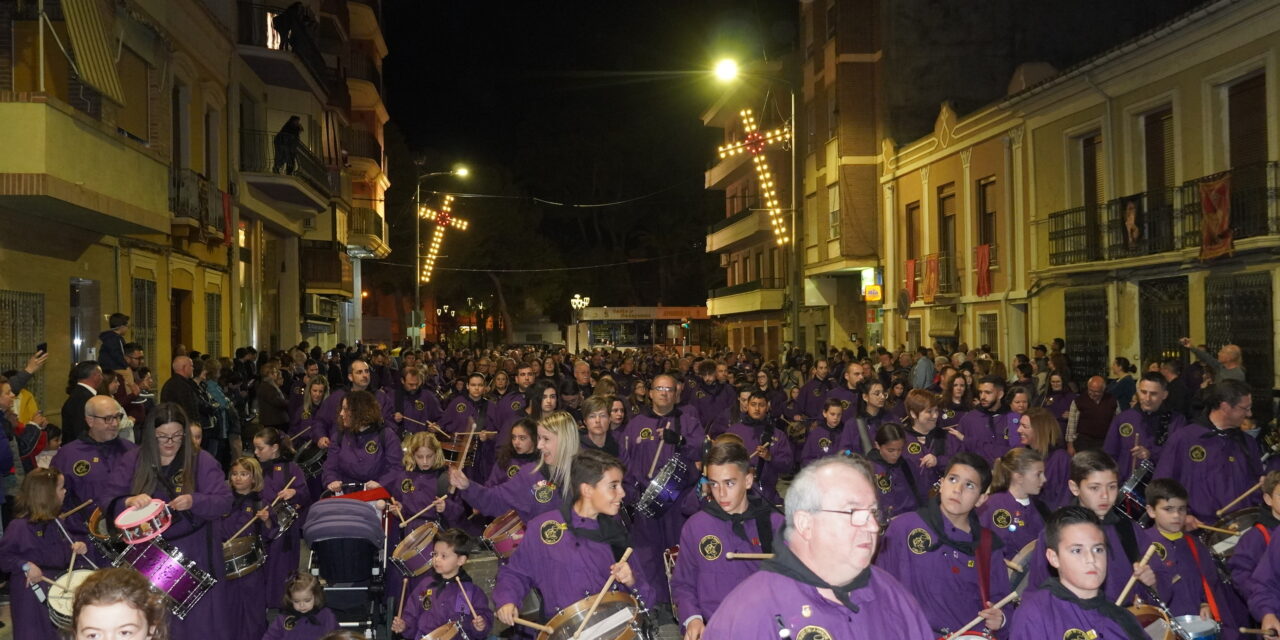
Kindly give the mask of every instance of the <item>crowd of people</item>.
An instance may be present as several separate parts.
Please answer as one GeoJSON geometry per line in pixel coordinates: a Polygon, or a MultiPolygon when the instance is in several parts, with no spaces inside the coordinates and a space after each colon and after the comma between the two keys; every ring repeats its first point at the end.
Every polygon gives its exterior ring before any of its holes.
{"type": "MultiPolygon", "coordinates": [[[[1228,344],[1215,357],[1183,340],[1194,363],[1175,358],[1138,368],[1118,357],[1110,373],[1078,380],[1062,341],[1002,363],[989,349],[835,350],[814,357],[795,349],[772,361],[750,349],[690,354],[667,348],[583,351],[519,347],[480,350],[299,346],[272,354],[241,347],[232,358],[180,352],[158,392],[141,346],[124,340],[129,318],[116,315],[97,360],[74,365],[60,431],[32,411],[25,387],[44,364],[43,352],[0,382],[9,445],[0,451],[15,501],[0,542],[0,569],[7,573],[16,639],[47,640],[58,634],[38,595],[47,581],[83,561],[106,567],[113,560],[93,539],[96,521],[162,504],[173,514],[162,537],[215,581],[182,617],[153,616],[144,600],[130,600],[135,628],[164,625],[171,637],[318,638],[338,628],[318,579],[299,569],[303,542],[273,508],[280,501],[304,517],[316,500],[349,491],[377,491],[389,522],[435,522],[429,570],[417,576],[391,565],[385,580],[391,632],[415,640],[450,624],[471,639],[527,632],[521,604],[536,591],[541,625],[605,587],[655,619],[678,623],[685,639],[935,638],[971,628],[998,638],[1147,638],[1133,600],[1219,624],[1225,639],[1250,626],[1280,634],[1280,545],[1270,541],[1280,514],[1280,459],[1251,418],[1253,391],[1244,383],[1240,350],[1228,344]],[[464,566],[489,543],[486,527],[495,520],[519,519],[525,538],[502,559],[493,585],[474,583],[464,566]],[[267,542],[265,566],[247,577],[228,577],[219,548],[247,531],[267,542]],[[1242,508],[1252,510],[1226,550],[1206,539],[1242,508]]],[[[388,548],[401,543],[413,528],[389,526],[388,548]]]]}

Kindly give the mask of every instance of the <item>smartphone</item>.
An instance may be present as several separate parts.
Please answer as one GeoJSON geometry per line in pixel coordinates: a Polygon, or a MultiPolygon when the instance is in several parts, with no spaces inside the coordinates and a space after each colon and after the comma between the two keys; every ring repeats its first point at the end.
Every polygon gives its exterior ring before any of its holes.
{"type": "Polygon", "coordinates": [[[47,353],[47,342],[42,342],[36,346],[36,352],[43,352],[47,353]]]}

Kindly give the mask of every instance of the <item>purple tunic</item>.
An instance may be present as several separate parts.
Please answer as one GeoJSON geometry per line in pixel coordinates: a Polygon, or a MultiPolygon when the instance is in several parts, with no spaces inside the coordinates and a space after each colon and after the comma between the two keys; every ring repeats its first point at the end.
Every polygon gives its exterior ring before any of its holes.
{"type": "Polygon", "coordinates": [[[820,419],[828,394],[833,390],[833,385],[826,379],[815,378],[810,380],[801,387],[799,395],[796,401],[798,411],[807,418],[815,420],[820,419]]]}
{"type": "Polygon", "coordinates": [[[536,469],[537,465],[531,463],[505,482],[488,488],[476,482],[471,482],[467,489],[461,491],[462,498],[477,511],[486,516],[496,517],[514,509],[523,521],[527,523],[533,518],[549,511],[559,510],[561,502],[562,490],[536,469]]]}
{"type": "Polygon", "coordinates": [[[306,398],[307,376],[303,375],[298,375],[293,378],[290,387],[287,399],[288,415],[292,417],[297,415],[300,411],[306,398]]]}
{"type": "Polygon", "coordinates": [[[1050,452],[1045,462],[1045,483],[1041,488],[1040,498],[1050,510],[1055,510],[1072,503],[1074,498],[1069,489],[1071,455],[1064,449],[1058,448],[1050,452]]]}
{"type": "Polygon", "coordinates": [[[865,428],[867,441],[874,445],[875,436],[881,424],[890,420],[888,412],[882,409],[875,415],[869,415],[865,413],[846,416],[844,420],[843,438],[840,443],[840,450],[850,450],[865,455],[870,452],[863,447],[863,438],[862,429],[865,428]]]}
{"type": "MultiPolygon", "coordinates": [[[[265,572],[261,568],[239,578],[226,580],[227,587],[224,592],[224,605],[226,614],[237,622],[235,633],[251,638],[263,636],[267,629],[266,611],[268,602],[275,599],[268,595],[265,572]]],[[[218,539],[220,543],[229,541],[232,535],[248,522],[254,521],[241,536],[257,536],[264,541],[275,536],[276,528],[256,519],[256,510],[267,505],[258,494],[234,494],[230,511],[218,522],[218,539]]]]}
{"type": "MultiPolygon", "coordinates": [[[[506,604],[520,604],[530,589],[538,588],[543,598],[543,613],[549,617],[565,607],[599,592],[610,575],[610,568],[615,562],[612,550],[607,544],[578,537],[566,526],[559,511],[546,513],[529,520],[526,536],[506,565],[499,566],[496,586],[492,593],[494,605],[499,609],[506,604]]],[[[645,580],[643,572],[636,570],[637,561],[633,558],[629,560],[635,579],[635,588],[628,588],[615,580],[613,590],[625,590],[638,595],[648,606],[657,601],[657,591],[645,580]]],[[[587,519],[571,511],[574,527],[580,529],[599,529],[596,519],[587,519]]]]}
{"type": "MultiPolygon", "coordinates": [[[[10,606],[14,640],[57,640],[60,636],[50,619],[46,605],[37,599],[32,589],[28,588],[21,568],[24,563],[29,562],[39,567],[47,578],[56,579],[66,571],[71,559],[70,546],[55,522],[32,523],[24,517],[5,523],[3,536],[0,540],[0,570],[8,575],[10,606]]],[[[89,564],[77,560],[78,569],[91,569],[89,564]]],[[[51,584],[38,584],[42,592],[47,593],[51,584]]]]}
{"type": "Polygon", "coordinates": [[[274,619],[266,633],[262,636],[262,640],[318,640],[330,632],[338,630],[339,626],[335,614],[327,608],[322,608],[313,616],[314,622],[306,617],[295,616],[282,613],[274,619]]]}
{"type": "Polygon", "coordinates": [[[273,537],[267,550],[267,560],[261,572],[265,574],[266,591],[267,597],[272,599],[283,593],[288,576],[298,570],[301,547],[301,531],[305,508],[314,501],[304,475],[297,463],[278,459],[263,464],[264,480],[263,497],[269,502],[293,479],[290,488],[296,491],[294,497],[288,501],[299,513],[299,517],[284,534],[273,537]]]}
{"type": "Polygon", "coordinates": [[[1042,406],[1048,409],[1059,423],[1061,431],[1061,435],[1065,438],[1066,428],[1068,422],[1070,410],[1077,396],[1077,394],[1065,390],[1056,394],[1049,394],[1044,400],[1042,406]]]}
{"type": "Polygon", "coordinates": [[[1261,620],[1268,614],[1280,616],[1280,544],[1273,543],[1268,546],[1259,563],[1254,569],[1251,576],[1252,590],[1247,594],[1249,611],[1256,620],[1261,620]]]}
{"type": "Polygon", "coordinates": [[[908,462],[917,479],[917,486],[921,495],[926,495],[938,481],[953,455],[960,450],[960,440],[949,432],[937,427],[928,434],[920,434],[909,426],[906,430],[907,439],[901,457],[908,462]],[[923,467],[920,463],[923,458],[931,454],[935,455],[936,463],[933,467],[923,467]]]}
{"type": "Polygon", "coordinates": [[[1009,411],[990,413],[983,410],[974,410],[966,413],[959,421],[958,429],[964,436],[961,446],[961,450],[977,454],[991,462],[1001,457],[1010,449],[1017,445],[1018,440],[1017,429],[1021,414],[1009,411]]]}
{"type": "Polygon", "coordinates": [[[840,454],[844,450],[837,447],[843,438],[843,424],[833,429],[827,427],[825,421],[821,421],[810,429],[806,437],[800,456],[800,465],[804,466],[817,459],[828,456],[840,454]]]}
{"type": "Polygon", "coordinates": [[[383,423],[396,429],[402,433],[415,433],[429,430],[425,423],[441,421],[442,411],[437,395],[424,388],[419,388],[416,393],[409,393],[398,385],[393,388],[380,390],[377,395],[383,419],[383,423]],[[394,418],[398,412],[406,419],[398,421],[394,418]]]}
{"type": "Polygon", "coordinates": [[[487,487],[496,486],[516,476],[523,467],[536,464],[539,459],[540,453],[535,452],[524,456],[514,455],[504,463],[500,464],[496,461],[483,485],[487,487]]]}
{"type": "Polygon", "coordinates": [[[1150,452],[1152,464],[1158,463],[1162,449],[1168,438],[1186,423],[1182,415],[1170,412],[1147,413],[1136,407],[1120,412],[1112,421],[1102,449],[1115,460],[1122,476],[1128,476],[1130,471],[1136,464],[1131,453],[1136,438],[1138,443],[1150,452]],[[1163,425],[1164,437],[1158,443],[1156,434],[1163,425]]]}
{"type": "Polygon", "coordinates": [[[344,389],[334,389],[320,406],[313,416],[315,420],[313,429],[305,436],[316,440],[326,437],[334,440],[339,431],[339,413],[342,401],[348,391],[344,389]]]}
{"type": "Polygon", "coordinates": [[[769,450],[771,457],[768,461],[754,455],[750,460],[751,467],[757,471],[757,490],[770,504],[781,505],[783,500],[777,490],[777,483],[781,475],[791,471],[794,459],[791,441],[783,431],[766,426],[762,428],[740,422],[729,427],[725,432],[740,436],[750,454],[767,439],[770,443],[769,450]],[[768,435],[764,435],[767,428],[768,435]]]}
{"type": "Polygon", "coordinates": [[[410,587],[410,593],[405,599],[403,614],[406,629],[401,635],[407,638],[419,638],[448,623],[461,621],[464,632],[471,638],[486,638],[493,628],[493,613],[489,605],[489,600],[484,591],[467,577],[463,577],[462,582],[466,591],[465,597],[457,581],[452,579],[442,584],[442,577],[431,569],[410,587]],[[483,632],[473,627],[471,610],[466,598],[470,598],[470,602],[477,614],[485,620],[485,628],[483,632]]]}
{"type": "MultiPolygon", "coordinates": [[[[93,504],[66,518],[64,524],[76,540],[87,540],[87,522],[95,507],[107,510],[111,499],[115,497],[107,491],[108,481],[113,471],[125,454],[137,448],[135,444],[119,438],[103,443],[96,442],[86,435],[61,447],[55,455],[50,466],[62,473],[66,490],[63,511],[74,508],[86,500],[92,500],[93,504]]],[[[101,566],[108,564],[107,559],[100,554],[94,546],[90,545],[89,553],[94,562],[101,566]]]]}
{"type": "MultiPolygon", "coordinates": [[[[959,629],[986,607],[981,601],[978,572],[975,566],[975,557],[944,544],[931,551],[926,548],[939,543],[938,534],[924,520],[919,513],[906,513],[894,519],[888,527],[876,564],[897,578],[920,602],[931,629],[953,631],[959,629]]],[[[994,603],[1007,596],[1011,589],[1003,561],[1007,548],[992,550],[989,571],[989,601],[994,603]]],[[[947,537],[958,542],[972,542],[977,546],[977,536],[956,528],[944,515],[941,521],[947,537]]],[[[1008,614],[1011,605],[1006,605],[1005,610],[1008,614]]]]}
{"type": "Polygon", "coordinates": [[[1033,503],[1023,505],[1007,491],[992,496],[978,508],[979,518],[983,525],[991,529],[1004,543],[1006,556],[1012,558],[1027,544],[1036,540],[1044,529],[1045,521],[1033,503]]]}
{"type": "Polygon", "coordinates": [[[822,596],[815,587],[772,572],[758,571],[730,592],[704,632],[703,640],[777,640],[780,636],[779,623],[788,630],[790,639],[830,638],[840,640],[935,640],[936,636],[931,630],[917,600],[892,575],[878,567],[872,566],[868,585],[850,592],[849,599],[859,610],[855,612],[822,596]]]}
{"type": "MultiPolygon", "coordinates": [[[[743,529],[750,540],[745,540],[735,534],[731,523],[717,518],[701,510],[687,520],[682,530],[680,540],[680,553],[670,581],[677,621],[684,625],[692,618],[700,616],[705,624],[710,619],[726,596],[735,586],[757,571],[760,563],[754,560],[729,560],[724,553],[762,553],[759,533],[754,518],[743,521],[743,529]]],[[[770,517],[774,531],[780,530],[784,521],[782,514],[774,512],[770,517]]],[[[781,544],[781,535],[775,535],[773,544],[781,544]]]]}
{"type": "Polygon", "coordinates": [[[1024,595],[1020,605],[1010,618],[1010,638],[1056,640],[1060,638],[1096,638],[1100,640],[1126,640],[1130,637],[1120,624],[1102,615],[1098,610],[1087,610],[1073,603],[1059,599],[1047,590],[1039,589],[1033,591],[1029,589],[1024,595]],[[1066,635],[1073,630],[1079,630],[1081,634],[1066,635]]]}
{"type": "MultiPolygon", "coordinates": [[[[731,386],[717,382],[711,385],[707,385],[699,379],[695,385],[689,402],[703,418],[702,426],[706,430],[711,431],[717,418],[731,407],[737,400],[736,394],[731,386]]],[[[724,423],[721,427],[728,426],[724,423]]]]}
{"type": "Polygon", "coordinates": [[[492,399],[492,422],[497,425],[498,435],[496,439],[497,446],[502,446],[509,441],[512,427],[518,420],[527,416],[526,408],[527,404],[524,393],[511,389],[500,398],[492,399]]]}
{"type": "Polygon", "coordinates": [[[1155,527],[1143,531],[1143,548],[1152,543],[1160,544],[1151,562],[1160,564],[1169,578],[1169,587],[1159,595],[1175,616],[1188,615],[1199,615],[1201,603],[1209,602],[1204,589],[1205,580],[1215,599],[1223,623],[1222,638],[1233,639],[1240,637],[1237,629],[1249,623],[1248,614],[1244,603],[1230,585],[1224,584],[1221,580],[1210,549],[1201,541],[1191,536],[1181,535],[1175,540],[1168,539],[1155,527]],[[1190,547],[1193,543],[1199,558],[1198,562],[1190,547]]]}
{"type": "Polygon", "coordinates": [[[1226,562],[1233,584],[1240,595],[1248,601],[1256,587],[1253,578],[1253,570],[1261,564],[1271,538],[1275,535],[1277,520],[1272,512],[1261,522],[1256,524],[1240,537],[1232,555],[1226,562]]]}
{"type": "MultiPolygon", "coordinates": [[[[1145,553],[1146,547],[1143,542],[1143,531],[1132,521],[1122,517],[1113,525],[1103,524],[1107,545],[1107,574],[1102,588],[1108,600],[1114,602],[1120,594],[1125,584],[1133,574],[1133,565],[1145,553]],[[1116,527],[1131,527],[1135,533],[1136,553],[1138,557],[1130,560],[1127,555],[1116,527]]],[[[1042,583],[1051,576],[1048,562],[1045,554],[1038,551],[1046,548],[1045,534],[1042,532],[1037,538],[1037,552],[1032,554],[1028,569],[1028,582],[1027,591],[1037,590],[1042,583]]],[[[1151,566],[1156,576],[1158,593],[1165,593],[1168,580],[1162,567],[1152,562],[1151,566]]],[[[1131,601],[1134,595],[1141,592],[1141,587],[1135,587],[1136,592],[1131,590],[1129,597],[1131,601]]]]}
{"type": "Polygon", "coordinates": [[[940,410],[937,427],[943,429],[956,427],[964,416],[972,410],[958,404],[944,403],[940,410]]]}
{"type": "MultiPolygon", "coordinates": [[[[1216,511],[1252,487],[1263,474],[1258,441],[1237,429],[1224,430],[1220,433],[1202,424],[1194,423],[1182,427],[1171,436],[1164,449],[1154,474],[1156,478],[1173,478],[1188,489],[1189,497],[1189,511],[1203,522],[1216,521],[1216,511]]],[[[1255,492],[1237,504],[1236,509],[1252,506],[1260,502],[1259,492],[1255,492]]]]}
{"type": "MultiPolygon", "coordinates": [[[[441,427],[447,432],[453,434],[469,431],[497,431],[500,426],[491,413],[496,411],[495,403],[482,396],[480,400],[472,400],[468,395],[464,394],[450,399],[440,421],[441,427]]],[[[492,438],[483,442],[473,438],[471,442],[471,447],[478,447],[474,464],[464,468],[466,475],[474,482],[481,482],[488,476],[496,456],[496,440],[492,438]]]]}
{"type": "Polygon", "coordinates": [[[402,461],[401,441],[390,428],[375,425],[357,433],[342,431],[331,440],[322,475],[322,482],[325,487],[336,480],[345,483],[364,483],[372,480],[384,487],[389,487],[395,480],[402,461]]]}
{"type": "Polygon", "coordinates": [[[870,457],[875,474],[875,484],[877,488],[877,502],[882,513],[889,518],[918,509],[921,492],[927,491],[927,487],[920,486],[910,466],[910,461],[900,457],[899,464],[889,465],[878,455],[870,457]]]}
{"type": "MultiPolygon", "coordinates": [[[[822,404],[820,411],[825,410],[826,400],[835,399],[840,400],[843,408],[842,414],[842,418],[845,419],[858,414],[861,409],[862,396],[858,391],[850,389],[842,383],[833,386],[827,394],[822,404]]],[[[817,419],[821,422],[824,421],[820,415],[817,419]]]]}

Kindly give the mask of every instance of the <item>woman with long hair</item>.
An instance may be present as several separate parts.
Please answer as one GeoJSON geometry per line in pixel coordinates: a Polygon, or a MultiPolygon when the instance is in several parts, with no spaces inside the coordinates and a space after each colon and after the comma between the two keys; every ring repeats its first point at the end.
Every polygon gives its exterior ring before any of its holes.
{"type": "Polygon", "coordinates": [[[1066,375],[1060,371],[1051,371],[1046,378],[1047,386],[1046,391],[1041,405],[1049,411],[1058,422],[1061,434],[1065,433],[1071,407],[1077,395],[1068,387],[1066,375]]]}
{"type": "Polygon", "coordinates": [[[331,491],[339,491],[344,484],[360,484],[365,489],[390,486],[396,478],[401,460],[401,441],[392,429],[383,424],[380,408],[373,394],[367,391],[351,391],[342,398],[339,413],[340,426],[330,444],[322,476],[324,487],[331,491]]]}
{"type": "Polygon", "coordinates": [[[638,378],[632,382],[629,390],[630,392],[624,402],[627,408],[627,415],[628,419],[647,411],[651,404],[648,392],[648,384],[646,380],[638,378]]]}
{"type": "Polygon", "coordinates": [[[939,407],[940,411],[939,424],[942,428],[947,429],[956,427],[964,414],[973,408],[974,400],[972,386],[962,370],[956,370],[947,378],[943,380],[943,387],[939,407]]]}
{"type": "Polygon", "coordinates": [[[487,516],[496,517],[513,508],[525,523],[542,513],[558,509],[571,488],[568,477],[570,464],[580,448],[577,423],[568,412],[558,411],[549,414],[537,423],[537,448],[541,455],[540,461],[534,467],[526,467],[505,482],[489,488],[471,481],[454,467],[449,470],[450,483],[461,492],[463,498],[477,511],[487,516]]]}
{"type": "Polygon", "coordinates": [[[1044,462],[1045,482],[1040,492],[1041,498],[1050,510],[1057,509],[1070,503],[1072,496],[1068,484],[1070,478],[1071,456],[1063,446],[1062,437],[1056,421],[1048,411],[1042,408],[1034,408],[1020,418],[1017,431],[1024,446],[1036,450],[1044,462]]]}
{"type": "Polygon", "coordinates": [[[506,444],[500,446],[494,466],[484,485],[489,488],[514,477],[524,466],[536,464],[540,458],[537,448],[537,423],[526,417],[518,420],[511,426],[509,439],[506,444]]]}
{"type": "MultiPolygon", "coordinates": [[[[293,459],[295,454],[290,439],[277,428],[263,427],[253,437],[254,455],[262,466],[263,476],[262,495],[269,501],[279,499],[282,504],[288,503],[299,515],[313,502],[312,493],[303,471],[293,459]]],[[[268,594],[279,592],[292,572],[298,570],[301,547],[301,521],[272,540],[267,550],[267,559],[263,569],[268,594]]]]}
{"type": "Polygon", "coordinates": [[[1010,556],[1014,554],[1028,543],[1036,540],[1045,525],[1045,519],[1050,512],[1048,508],[1038,497],[1045,482],[1043,458],[1037,450],[1025,447],[1019,447],[1010,450],[993,464],[993,479],[989,491],[989,499],[978,508],[979,520],[1004,542],[1010,556]]]}
{"type": "Polygon", "coordinates": [[[317,416],[324,401],[329,399],[329,379],[321,375],[316,375],[308,378],[301,405],[293,416],[293,420],[289,424],[289,436],[297,438],[293,441],[294,447],[299,447],[303,444],[316,438],[317,420],[317,416]]]}
{"type": "Polygon", "coordinates": [[[529,418],[536,422],[541,420],[544,416],[559,410],[561,406],[559,400],[558,390],[556,384],[546,379],[539,379],[526,391],[526,406],[529,418]]]}
{"type": "Polygon", "coordinates": [[[786,394],[780,389],[771,369],[767,368],[760,368],[754,375],[756,389],[765,394],[769,402],[769,415],[775,422],[784,415],[786,404],[786,394]]]}
{"type": "Polygon", "coordinates": [[[119,497],[111,503],[108,515],[113,519],[126,508],[141,509],[148,507],[155,498],[164,502],[174,517],[163,537],[200,569],[219,581],[191,608],[184,619],[172,621],[171,632],[175,640],[190,638],[234,638],[234,630],[225,624],[226,612],[224,593],[227,584],[215,530],[217,522],[232,506],[232,493],[219,464],[211,455],[194,445],[189,434],[190,419],[176,403],[160,403],[145,420],[138,434],[138,447],[125,454],[116,465],[109,480],[110,494],[119,497]]]}

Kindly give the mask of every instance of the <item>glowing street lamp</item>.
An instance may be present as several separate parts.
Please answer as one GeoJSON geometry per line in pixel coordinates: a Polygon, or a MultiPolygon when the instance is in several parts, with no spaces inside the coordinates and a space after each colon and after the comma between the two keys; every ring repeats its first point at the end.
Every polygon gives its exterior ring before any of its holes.
{"type": "Polygon", "coordinates": [[[580,343],[578,331],[582,310],[588,307],[590,303],[590,298],[575,293],[570,302],[575,318],[572,331],[574,335],[574,352],[580,351],[580,343]]]}

